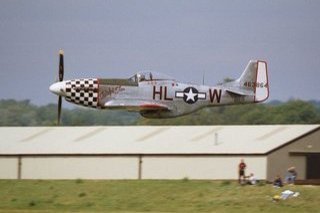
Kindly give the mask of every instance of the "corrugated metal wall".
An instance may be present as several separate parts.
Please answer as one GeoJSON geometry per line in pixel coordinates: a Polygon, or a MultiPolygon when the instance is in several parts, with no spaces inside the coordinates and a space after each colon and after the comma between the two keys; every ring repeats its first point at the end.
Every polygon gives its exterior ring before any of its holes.
{"type": "Polygon", "coordinates": [[[104,157],[91,157],[84,156],[80,157],[28,157],[22,158],[22,164],[21,179],[75,179],[79,178],[84,179],[137,179],[138,175],[138,157],[117,157],[112,156],[104,157]]]}
{"type": "MultiPolygon", "coordinates": [[[[160,157],[149,157],[147,156],[143,158],[142,177],[144,179],[180,179],[184,178],[197,179],[238,179],[238,166],[241,157],[225,156],[221,157],[215,156],[194,156],[190,157],[188,156],[180,157],[176,156],[160,157]]],[[[266,179],[266,157],[243,157],[247,165],[246,174],[254,173],[257,178],[262,179],[266,179]]]]}
{"type": "MultiPolygon", "coordinates": [[[[237,168],[241,157],[229,156],[173,156],[147,156],[136,155],[132,156],[22,156],[19,164],[19,157],[5,157],[0,158],[0,170],[1,168],[0,179],[78,179],[76,178],[87,179],[180,179],[184,178],[195,179],[238,179],[237,168]]],[[[247,165],[247,174],[252,172],[260,179],[265,179],[267,176],[266,156],[251,156],[249,157],[243,157],[247,165]]]]}
{"type": "Polygon", "coordinates": [[[17,179],[18,177],[18,166],[19,164],[18,157],[0,157],[0,179],[17,179]]]}

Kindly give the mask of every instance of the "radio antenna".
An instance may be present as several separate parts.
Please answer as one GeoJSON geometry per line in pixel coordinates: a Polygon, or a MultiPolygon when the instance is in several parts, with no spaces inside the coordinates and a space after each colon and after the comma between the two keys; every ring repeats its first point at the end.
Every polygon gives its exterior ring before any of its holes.
{"type": "Polygon", "coordinates": [[[202,83],[204,86],[205,82],[205,72],[203,72],[203,76],[202,83]]]}

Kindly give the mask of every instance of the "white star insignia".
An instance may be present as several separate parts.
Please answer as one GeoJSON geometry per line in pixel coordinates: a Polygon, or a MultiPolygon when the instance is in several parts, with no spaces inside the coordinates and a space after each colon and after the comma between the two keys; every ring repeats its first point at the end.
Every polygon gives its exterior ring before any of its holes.
{"type": "Polygon", "coordinates": [[[188,93],[184,93],[187,97],[186,101],[191,100],[194,102],[196,100],[194,99],[197,94],[192,92],[192,88],[190,88],[188,93]]]}

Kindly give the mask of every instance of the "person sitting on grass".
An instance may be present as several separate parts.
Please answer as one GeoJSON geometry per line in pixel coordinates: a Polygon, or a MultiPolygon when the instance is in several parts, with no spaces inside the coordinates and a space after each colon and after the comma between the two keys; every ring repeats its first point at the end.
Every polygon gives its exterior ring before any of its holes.
{"type": "Polygon", "coordinates": [[[293,167],[288,168],[286,178],[286,183],[290,184],[294,184],[295,180],[296,180],[297,174],[295,167],[291,166],[293,167]]]}
{"type": "Polygon", "coordinates": [[[248,178],[247,184],[252,185],[256,185],[257,184],[257,180],[253,173],[250,173],[250,176],[246,177],[248,178]]]}
{"type": "Polygon", "coordinates": [[[276,187],[282,187],[283,185],[282,179],[281,179],[280,175],[277,175],[275,179],[274,178],[273,186],[276,187]]]}

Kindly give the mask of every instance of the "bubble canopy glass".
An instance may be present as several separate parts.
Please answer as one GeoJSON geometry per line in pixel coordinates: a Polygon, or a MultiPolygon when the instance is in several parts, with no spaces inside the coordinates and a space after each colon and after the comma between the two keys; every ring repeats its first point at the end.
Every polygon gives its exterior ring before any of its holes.
{"type": "Polygon", "coordinates": [[[142,71],[135,74],[135,75],[129,78],[130,81],[135,82],[147,81],[158,80],[175,80],[174,78],[168,75],[161,73],[153,71],[142,71]]]}

